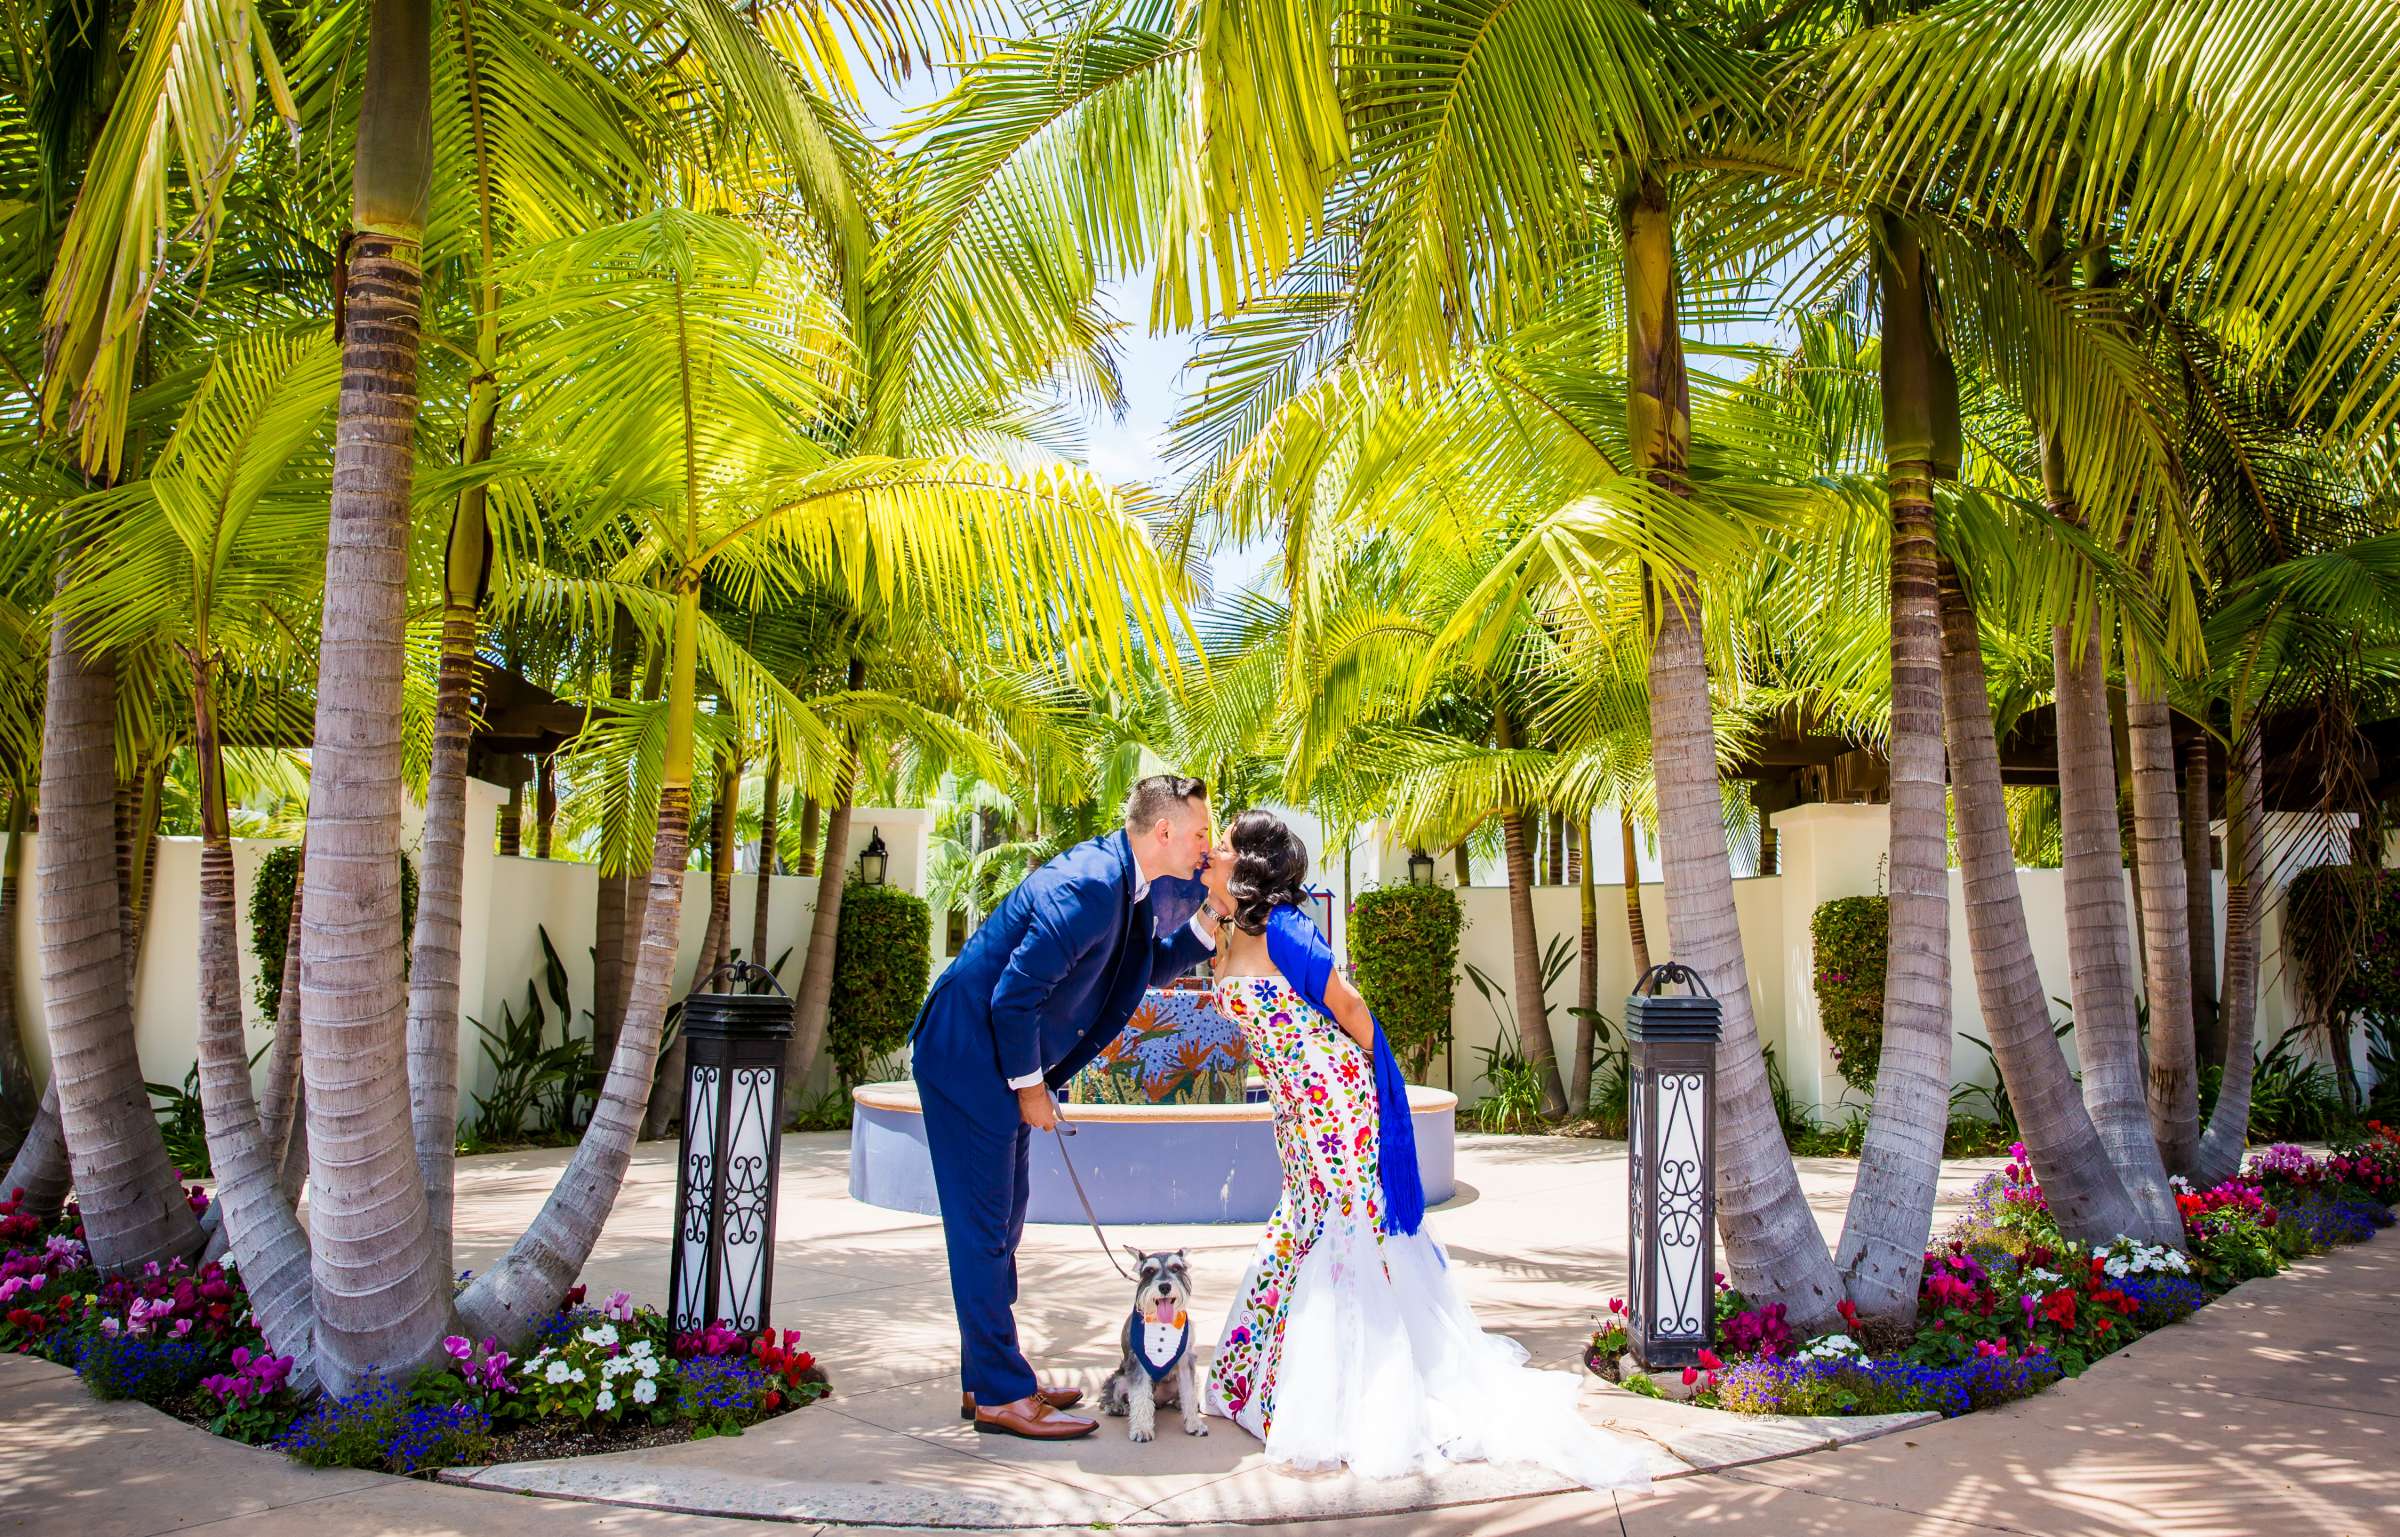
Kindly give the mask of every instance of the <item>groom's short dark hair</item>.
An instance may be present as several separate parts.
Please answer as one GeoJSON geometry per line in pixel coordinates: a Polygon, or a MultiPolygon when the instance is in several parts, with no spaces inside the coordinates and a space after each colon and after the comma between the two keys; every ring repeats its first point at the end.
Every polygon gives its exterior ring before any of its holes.
{"type": "Polygon", "coordinates": [[[1162,774],[1145,777],[1134,785],[1126,800],[1124,820],[1129,833],[1144,833],[1192,800],[1206,800],[1207,788],[1201,779],[1184,775],[1162,774]]]}

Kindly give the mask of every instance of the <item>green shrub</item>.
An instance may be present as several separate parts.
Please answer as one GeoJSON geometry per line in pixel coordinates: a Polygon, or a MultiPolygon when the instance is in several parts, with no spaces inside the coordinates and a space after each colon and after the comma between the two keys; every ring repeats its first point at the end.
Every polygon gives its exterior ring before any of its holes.
{"type": "MultiPolygon", "coordinates": [[[[284,844],[268,852],[257,871],[249,904],[252,949],[260,964],[254,997],[261,1014],[271,1022],[278,1014],[293,894],[299,872],[301,851],[297,844],[284,844]]],[[[404,968],[418,897],[418,877],[406,854],[401,855],[401,895],[404,968]]]]}
{"type": "Polygon", "coordinates": [[[1879,1067],[1888,940],[1888,898],[1881,896],[1835,898],[1818,906],[1812,918],[1814,984],[1822,1027],[1843,1077],[1861,1093],[1872,1093],[1879,1067]]]}
{"type": "Polygon", "coordinates": [[[926,993],[930,968],[931,916],[925,900],[892,886],[869,886],[853,880],[844,889],[837,933],[829,1008],[827,1048],[844,1083],[860,1083],[873,1062],[901,1045],[926,993]]]}
{"type": "Polygon", "coordinates": [[[1410,1079],[1422,1080],[1433,1058],[1449,1046],[1463,911],[1455,891],[1437,886],[1395,885],[1360,892],[1352,905],[1349,949],[1358,989],[1383,1026],[1395,1054],[1410,1079]]]}

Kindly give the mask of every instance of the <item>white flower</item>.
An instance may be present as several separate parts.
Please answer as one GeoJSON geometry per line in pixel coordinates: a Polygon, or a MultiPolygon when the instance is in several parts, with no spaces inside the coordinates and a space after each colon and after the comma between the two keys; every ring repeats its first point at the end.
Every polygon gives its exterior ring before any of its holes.
{"type": "Polygon", "coordinates": [[[544,1379],[551,1384],[559,1384],[570,1380],[570,1375],[578,1377],[582,1374],[573,1371],[564,1360],[554,1360],[548,1365],[544,1379]]]}
{"type": "Polygon", "coordinates": [[[659,1375],[661,1368],[658,1360],[645,1358],[637,1363],[637,1368],[641,1377],[645,1380],[653,1379],[659,1375]]]}
{"type": "Polygon", "coordinates": [[[2063,1277],[2059,1274],[2042,1267],[2032,1267],[2022,1273],[2021,1279],[2024,1283],[2046,1289],[2052,1289],[2063,1283],[2063,1277]]]}
{"type": "Polygon", "coordinates": [[[655,1401],[658,1389],[655,1382],[647,1374],[634,1383],[631,1391],[634,1402],[641,1405],[648,1405],[655,1401]]]}
{"type": "Polygon", "coordinates": [[[580,1383],[588,1380],[586,1372],[580,1368],[576,1368],[571,1371],[571,1380],[580,1383]]]}
{"type": "Polygon", "coordinates": [[[578,1337],[587,1343],[604,1347],[617,1344],[619,1340],[618,1330],[613,1323],[604,1323],[583,1329],[578,1337]]]}
{"type": "Polygon", "coordinates": [[[1846,1334],[1827,1335],[1812,1342],[1798,1352],[1794,1359],[1803,1362],[1839,1360],[1853,1358],[1864,1359],[1864,1348],[1853,1338],[1846,1334]]]}
{"type": "Polygon", "coordinates": [[[614,1410],[617,1402],[613,1390],[603,1387],[595,1398],[594,1407],[596,1412],[606,1413],[614,1410]]]}
{"type": "Polygon", "coordinates": [[[654,1352],[655,1347],[653,1342],[648,1340],[639,1340],[628,1347],[628,1353],[633,1357],[642,1358],[651,1356],[654,1352]]]}

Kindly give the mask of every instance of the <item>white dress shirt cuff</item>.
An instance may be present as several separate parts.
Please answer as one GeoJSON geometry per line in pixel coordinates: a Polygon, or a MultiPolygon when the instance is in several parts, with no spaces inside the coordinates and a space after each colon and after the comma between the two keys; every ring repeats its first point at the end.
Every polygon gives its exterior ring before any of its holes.
{"type": "Polygon", "coordinates": [[[1217,947],[1215,916],[1206,904],[1195,912],[1190,922],[1191,930],[1212,953],[1217,947]]]}
{"type": "Polygon", "coordinates": [[[1046,1076],[1040,1071],[1024,1076],[1007,1080],[1007,1086],[1013,1091],[1043,1084],[1046,1076]]]}

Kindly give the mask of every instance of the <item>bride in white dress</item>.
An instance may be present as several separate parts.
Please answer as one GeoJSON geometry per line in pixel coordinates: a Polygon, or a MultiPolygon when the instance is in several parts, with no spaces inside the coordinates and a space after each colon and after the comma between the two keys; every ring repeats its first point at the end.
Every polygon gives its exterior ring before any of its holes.
{"type": "Polygon", "coordinates": [[[1277,816],[1254,810],[1235,819],[1229,835],[1235,859],[1215,863],[1207,877],[1236,915],[1219,933],[1218,1004],[1238,1025],[1273,1106],[1284,1188],[1222,1331],[1206,1383],[1206,1407],[1259,1437],[1271,1459],[1300,1468],[1346,1467],[1370,1477],[1428,1472],[1454,1460],[1540,1464],[1594,1488],[1647,1488],[1646,1455],[1638,1444],[1591,1427],[1577,1413],[1578,1380],[1571,1374],[1530,1369],[1516,1341],[1483,1332],[1455,1285],[1442,1248],[1425,1229],[1404,1097],[1394,1106],[1399,1074],[1362,999],[1333,966],[1331,952],[1301,907],[1306,849],[1277,816]],[[1382,1159],[1388,1141],[1395,1155],[1389,1179],[1382,1159]]]}

